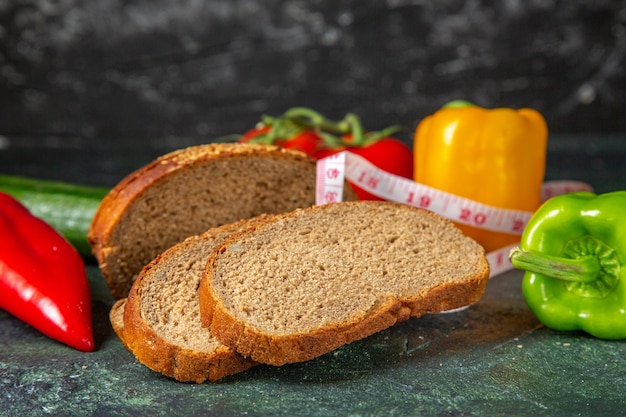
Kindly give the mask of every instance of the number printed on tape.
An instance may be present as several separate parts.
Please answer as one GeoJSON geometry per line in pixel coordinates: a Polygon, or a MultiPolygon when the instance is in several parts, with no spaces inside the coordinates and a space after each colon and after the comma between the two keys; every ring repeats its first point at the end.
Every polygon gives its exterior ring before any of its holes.
{"type": "Polygon", "coordinates": [[[345,164],[346,152],[342,152],[317,161],[316,203],[318,205],[342,201],[345,178],[345,164]]]}
{"type": "Polygon", "coordinates": [[[502,209],[480,203],[448,193],[381,170],[360,156],[345,152],[345,178],[355,183],[367,191],[386,200],[399,202],[430,210],[449,219],[468,225],[490,230],[520,235],[533,213],[523,211],[502,209]]]}

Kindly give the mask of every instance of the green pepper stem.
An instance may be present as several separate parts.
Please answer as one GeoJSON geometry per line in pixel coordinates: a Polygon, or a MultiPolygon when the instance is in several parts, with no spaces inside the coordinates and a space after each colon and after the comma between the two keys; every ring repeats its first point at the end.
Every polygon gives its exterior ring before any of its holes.
{"type": "Polygon", "coordinates": [[[512,264],[515,268],[562,280],[576,282],[591,282],[597,279],[601,270],[600,262],[596,256],[588,255],[577,258],[565,258],[548,255],[532,250],[522,250],[518,248],[513,248],[508,256],[512,264]]]}

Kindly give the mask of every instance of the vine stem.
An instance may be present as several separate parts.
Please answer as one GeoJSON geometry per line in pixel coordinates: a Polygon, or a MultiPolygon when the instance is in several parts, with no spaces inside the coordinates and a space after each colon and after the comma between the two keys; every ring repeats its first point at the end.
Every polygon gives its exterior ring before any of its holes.
{"type": "Polygon", "coordinates": [[[288,109],[281,117],[263,116],[261,125],[271,127],[268,131],[256,137],[250,142],[272,144],[278,139],[290,137],[304,130],[313,130],[322,140],[328,149],[347,147],[364,147],[369,145],[402,130],[401,126],[390,126],[380,131],[365,132],[359,117],[353,113],[347,113],[341,121],[335,121],[328,119],[321,114],[309,108],[303,107],[296,107],[288,109]]]}

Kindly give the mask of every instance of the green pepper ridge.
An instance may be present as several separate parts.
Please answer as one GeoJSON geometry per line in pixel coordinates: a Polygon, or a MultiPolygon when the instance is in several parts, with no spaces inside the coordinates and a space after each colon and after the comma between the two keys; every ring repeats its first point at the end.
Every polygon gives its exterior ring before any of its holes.
{"type": "Polygon", "coordinates": [[[540,274],[549,277],[566,281],[565,285],[569,291],[582,297],[590,297],[601,298],[608,294],[618,284],[620,267],[618,258],[614,250],[599,240],[588,235],[567,243],[564,248],[563,257],[552,256],[531,250],[513,249],[510,254],[511,263],[516,268],[540,274]]]}
{"type": "Polygon", "coordinates": [[[567,243],[564,248],[564,256],[569,257],[589,257],[595,260],[599,267],[593,280],[588,282],[570,282],[566,284],[569,291],[583,297],[601,298],[605,296],[613,290],[619,281],[620,264],[615,250],[593,236],[588,235],[567,243]]]}

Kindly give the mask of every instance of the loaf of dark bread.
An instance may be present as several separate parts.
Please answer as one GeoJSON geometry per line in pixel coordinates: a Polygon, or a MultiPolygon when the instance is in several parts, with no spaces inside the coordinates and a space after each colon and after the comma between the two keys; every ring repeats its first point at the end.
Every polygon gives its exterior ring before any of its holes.
{"type": "MultiPolygon", "coordinates": [[[[243,144],[209,144],[179,150],[163,156],[126,177],[103,199],[90,227],[88,239],[103,275],[114,297],[125,298],[133,282],[143,267],[161,252],[190,236],[199,234],[209,229],[265,213],[280,213],[315,205],[316,161],[300,152],[282,149],[274,146],[243,144]]],[[[349,186],[343,199],[356,199],[354,192],[349,186]]]]}

